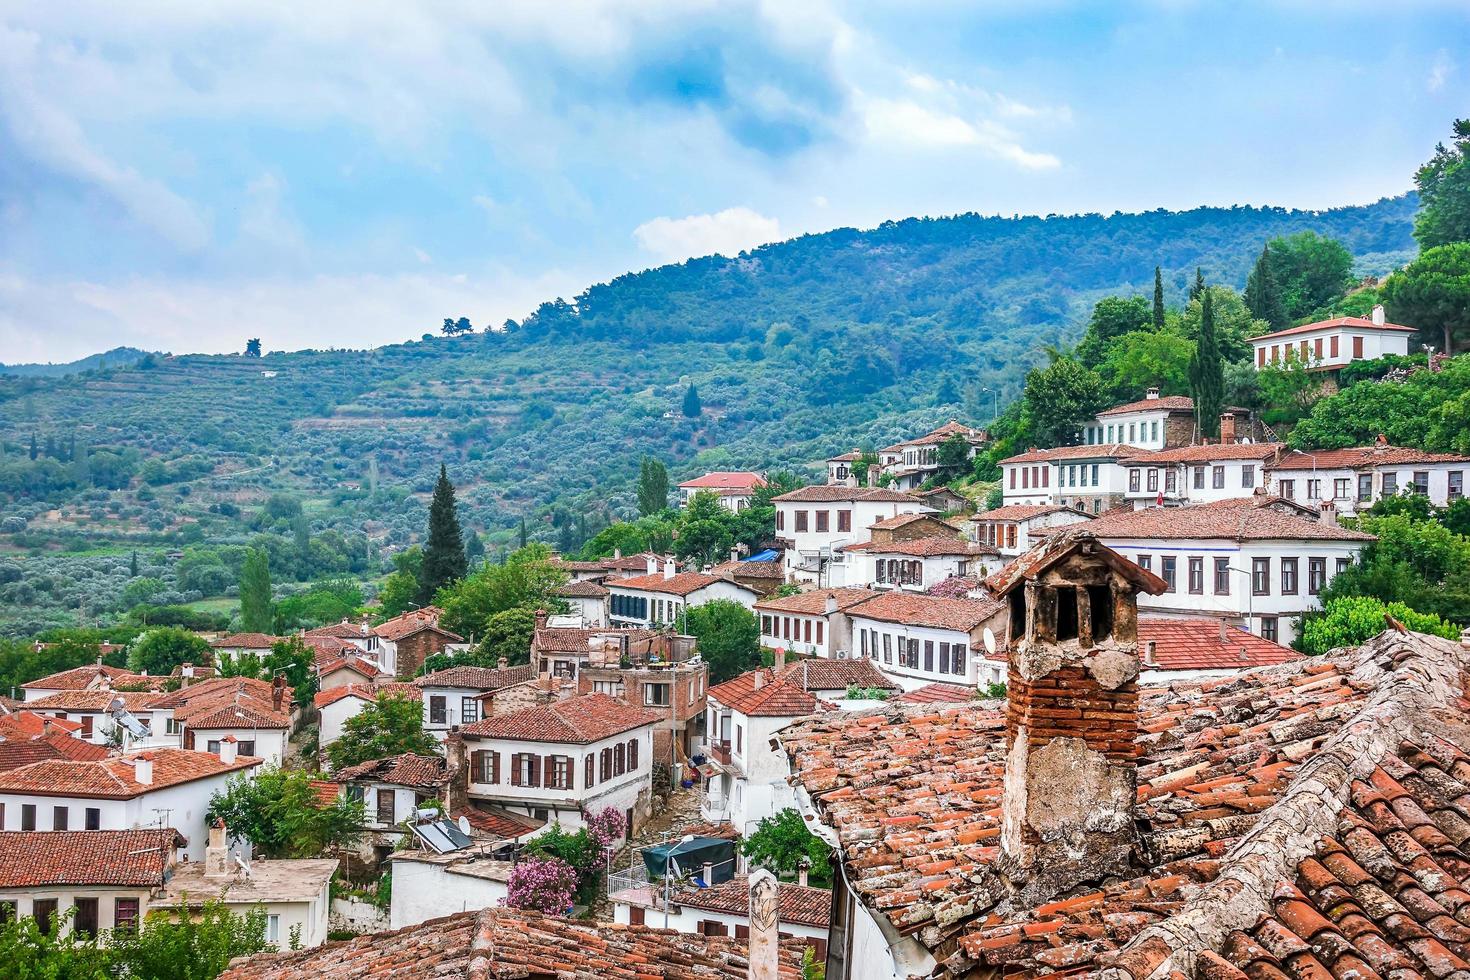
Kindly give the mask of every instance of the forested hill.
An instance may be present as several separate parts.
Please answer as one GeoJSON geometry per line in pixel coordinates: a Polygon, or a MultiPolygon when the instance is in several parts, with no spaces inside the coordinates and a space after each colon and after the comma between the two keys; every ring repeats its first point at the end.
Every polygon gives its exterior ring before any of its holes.
{"type": "MultiPolygon", "coordinates": [[[[67,377],[0,377],[0,550],[120,542],[244,538],[253,503],[280,489],[299,495],[315,528],[366,529],[378,543],[404,544],[423,527],[421,498],[443,460],[456,480],[469,524],[503,542],[525,515],[534,535],[554,541],[570,516],[626,513],[640,455],[663,457],[676,478],[707,468],[799,466],[860,444],[875,445],[952,416],[984,421],[1018,392],[1026,369],[1045,358],[1045,345],[1075,341],[1087,308],[1101,294],[1151,290],[1154,265],[1163,266],[1170,304],[1179,304],[1197,265],[1211,280],[1239,287],[1267,238],[1309,229],[1339,239],[1358,257],[1362,272],[1382,272],[1412,256],[1412,195],[1323,213],[1241,207],[1109,216],[911,219],[864,231],[843,229],[767,246],[734,259],[706,258],[620,277],[568,302],[551,302],[511,329],[355,351],[305,351],[264,356],[152,356],[67,377]],[[704,408],[699,417],[685,417],[680,407],[692,381],[704,408]]],[[[457,310],[424,310],[422,329],[433,330],[457,310]]]]}
{"type": "Polygon", "coordinates": [[[119,367],[132,364],[147,356],[148,352],[133,347],[119,347],[102,353],[90,355],[72,362],[54,363],[0,364],[0,375],[45,376],[62,376],[81,373],[85,371],[103,369],[109,366],[119,367]]]}

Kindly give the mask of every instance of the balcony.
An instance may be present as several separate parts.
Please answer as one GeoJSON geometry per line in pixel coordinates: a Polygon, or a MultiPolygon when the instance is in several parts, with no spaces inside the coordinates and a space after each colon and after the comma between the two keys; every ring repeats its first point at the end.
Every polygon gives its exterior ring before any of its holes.
{"type": "Polygon", "coordinates": [[[723,765],[731,765],[732,761],[731,754],[731,744],[729,740],[722,740],[715,742],[711,742],[708,749],[710,757],[715,761],[723,765]]]}

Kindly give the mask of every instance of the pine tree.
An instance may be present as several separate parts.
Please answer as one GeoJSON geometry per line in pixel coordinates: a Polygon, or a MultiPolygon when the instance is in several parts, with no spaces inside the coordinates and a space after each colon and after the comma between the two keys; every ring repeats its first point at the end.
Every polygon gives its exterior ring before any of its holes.
{"type": "Polygon", "coordinates": [[[1219,437],[1219,417],[1223,407],[1224,395],[1224,362],[1215,328],[1212,295],[1208,288],[1201,292],[1201,317],[1195,352],[1188,366],[1198,432],[1201,437],[1219,437]]]}
{"type": "Polygon", "coordinates": [[[1279,283],[1276,278],[1268,243],[1264,248],[1248,279],[1243,299],[1247,307],[1256,318],[1267,321],[1273,330],[1285,327],[1289,323],[1281,293],[1279,283]]]}
{"type": "Polygon", "coordinates": [[[1164,329],[1165,324],[1165,311],[1163,285],[1160,266],[1156,266],[1155,273],[1152,314],[1153,324],[1156,331],[1164,329]]]}
{"type": "Polygon", "coordinates": [[[423,606],[429,604],[441,587],[463,578],[467,571],[461,530],[456,511],[454,486],[448,480],[446,467],[441,463],[441,472],[435,487],[430,507],[428,536],[424,551],[422,579],[419,601],[423,606]]]}
{"type": "Polygon", "coordinates": [[[1205,291],[1205,279],[1202,272],[1202,268],[1197,267],[1197,272],[1195,280],[1190,288],[1189,295],[1189,299],[1191,302],[1199,298],[1205,291]]]}
{"type": "Polygon", "coordinates": [[[702,413],[702,405],[695,386],[691,382],[684,396],[682,408],[683,415],[689,418],[699,417],[702,413]]]}
{"type": "Polygon", "coordinates": [[[264,550],[252,549],[246,557],[242,567],[240,585],[240,610],[241,630],[248,632],[270,633],[273,629],[272,594],[268,556],[264,550]]]}
{"type": "Polygon", "coordinates": [[[640,516],[648,516],[663,511],[668,505],[669,484],[667,472],[663,463],[657,459],[645,458],[641,461],[637,492],[640,516]]]}

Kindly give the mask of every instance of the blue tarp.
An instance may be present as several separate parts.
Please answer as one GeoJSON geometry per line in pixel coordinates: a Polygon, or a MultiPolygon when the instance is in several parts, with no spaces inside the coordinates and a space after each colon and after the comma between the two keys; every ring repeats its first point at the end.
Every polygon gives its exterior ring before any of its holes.
{"type": "Polygon", "coordinates": [[[775,561],[781,554],[777,551],[770,548],[759,553],[750,556],[745,560],[751,562],[768,562],[775,561]]]}
{"type": "Polygon", "coordinates": [[[696,837],[689,842],[677,841],[666,844],[643,848],[641,852],[643,861],[651,878],[663,878],[669,853],[677,848],[672,858],[676,874],[702,874],[704,864],[713,864],[710,885],[730,880],[733,876],[735,843],[730,839],[711,837],[696,837]]]}

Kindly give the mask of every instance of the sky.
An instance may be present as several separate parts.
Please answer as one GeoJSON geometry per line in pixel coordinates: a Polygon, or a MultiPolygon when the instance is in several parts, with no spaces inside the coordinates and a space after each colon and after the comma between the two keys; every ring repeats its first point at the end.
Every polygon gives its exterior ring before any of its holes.
{"type": "Polygon", "coordinates": [[[237,352],[254,336],[269,350],[373,346],[417,337],[460,315],[482,328],[633,270],[816,232],[918,215],[1104,212],[1244,203],[1319,209],[1397,195],[1470,103],[1470,3],[1277,0],[1273,2],[994,0],[931,2],[498,0],[470,2],[89,0],[0,2],[0,362],[64,361],[124,344],[175,352],[237,352]]]}

